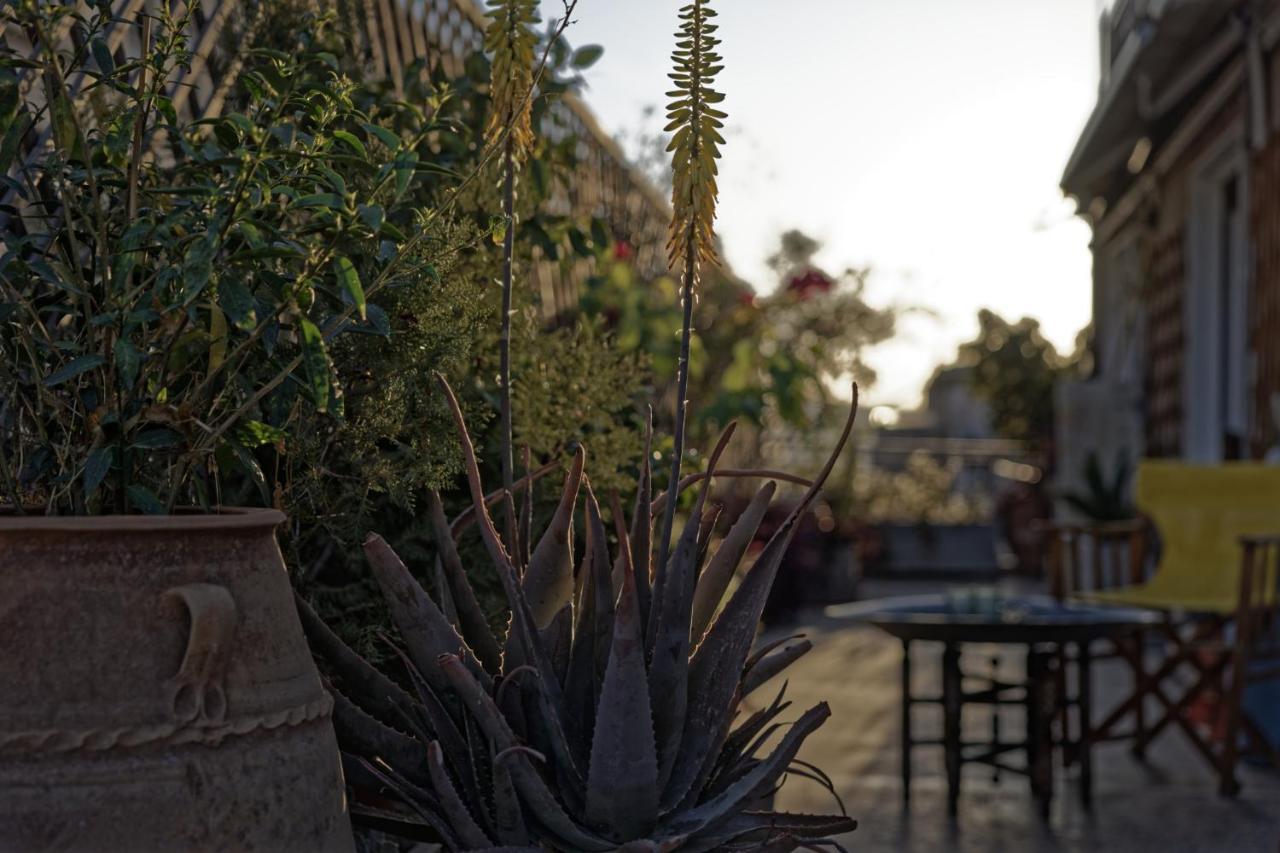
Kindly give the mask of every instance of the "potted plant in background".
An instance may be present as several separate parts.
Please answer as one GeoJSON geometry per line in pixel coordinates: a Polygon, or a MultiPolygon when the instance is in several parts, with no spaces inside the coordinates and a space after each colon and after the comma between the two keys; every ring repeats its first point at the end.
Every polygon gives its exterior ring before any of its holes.
{"type": "Polygon", "coordinates": [[[276,503],[259,466],[258,448],[286,443],[297,412],[342,413],[327,346],[338,334],[380,331],[386,320],[371,301],[380,290],[429,276],[420,228],[409,234],[388,213],[423,165],[404,141],[357,110],[333,56],[316,50],[246,52],[243,108],[213,121],[185,121],[175,105],[173,78],[192,59],[184,40],[187,22],[164,11],[117,20],[107,2],[83,16],[74,4],[20,2],[0,8],[5,34],[0,56],[0,489],[0,818],[5,844],[21,849],[351,849],[329,694],[324,691],[301,632],[274,532],[284,516],[275,509],[226,509],[220,496],[256,483],[263,506],[276,503]]]}

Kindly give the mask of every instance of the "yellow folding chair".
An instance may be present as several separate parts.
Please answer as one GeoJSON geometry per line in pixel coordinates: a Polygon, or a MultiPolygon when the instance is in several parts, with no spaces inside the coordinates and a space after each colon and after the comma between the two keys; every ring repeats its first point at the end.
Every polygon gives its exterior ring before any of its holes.
{"type": "Polygon", "coordinates": [[[1122,527],[1101,527],[1091,534],[1078,527],[1066,529],[1051,553],[1052,584],[1060,595],[1094,603],[1157,609],[1167,616],[1161,627],[1169,652],[1154,672],[1144,672],[1140,649],[1127,651],[1137,684],[1134,693],[1091,732],[1094,740],[1110,739],[1118,723],[1131,713],[1136,718],[1134,750],[1139,753],[1169,724],[1177,724],[1216,771],[1223,794],[1234,794],[1239,788],[1235,770],[1242,734],[1254,748],[1280,763],[1280,758],[1239,704],[1255,645],[1275,623],[1278,579],[1274,565],[1263,567],[1264,557],[1280,528],[1280,468],[1249,463],[1233,463],[1211,466],[1151,460],[1139,465],[1135,490],[1136,504],[1159,534],[1159,556],[1156,571],[1146,578],[1142,569],[1149,551],[1143,526],[1128,527],[1127,566],[1123,572],[1099,570],[1097,544],[1113,541],[1122,527]],[[1216,695],[1225,723],[1217,739],[1201,730],[1188,712],[1197,698],[1216,695]],[[1195,680],[1175,701],[1164,688],[1172,676],[1190,666],[1195,680]],[[1153,726],[1144,725],[1143,705],[1149,695],[1159,701],[1165,713],[1153,726]],[[1079,550],[1081,538],[1094,542],[1093,559],[1082,559],[1079,550]],[[1230,625],[1240,626],[1234,642],[1228,642],[1224,634],[1230,625]],[[1064,555],[1062,541],[1069,542],[1072,552],[1064,555]]]}

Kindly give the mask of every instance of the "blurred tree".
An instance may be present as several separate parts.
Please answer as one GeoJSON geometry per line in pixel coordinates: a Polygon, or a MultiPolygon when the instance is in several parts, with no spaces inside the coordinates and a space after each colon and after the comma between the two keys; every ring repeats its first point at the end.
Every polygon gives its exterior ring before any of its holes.
{"type": "Polygon", "coordinates": [[[973,367],[971,376],[974,392],[991,406],[993,426],[1005,438],[1036,443],[1052,440],[1054,419],[1053,392],[1055,382],[1077,362],[1063,357],[1043,335],[1038,320],[1026,317],[1012,324],[991,310],[982,309],[979,313],[979,332],[976,338],[960,346],[957,364],[973,367]]]}
{"type": "MultiPolygon", "coordinates": [[[[835,277],[813,263],[821,243],[794,229],[785,233],[768,264],[778,275],[778,287],[768,296],[758,296],[750,286],[721,270],[705,274],[695,312],[695,336],[692,349],[690,397],[700,403],[690,416],[696,444],[705,444],[710,434],[733,418],[757,425],[779,421],[785,426],[810,429],[829,402],[831,384],[851,376],[866,386],[876,377],[863,358],[868,348],[892,336],[898,309],[873,307],[864,296],[869,269],[850,269],[835,277]]],[[[645,353],[650,360],[658,398],[673,392],[661,380],[673,372],[680,325],[678,296],[673,280],[664,277],[650,283],[639,281],[621,246],[587,283],[579,305],[585,314],[602,316],[620,348],[645,353]]]]}

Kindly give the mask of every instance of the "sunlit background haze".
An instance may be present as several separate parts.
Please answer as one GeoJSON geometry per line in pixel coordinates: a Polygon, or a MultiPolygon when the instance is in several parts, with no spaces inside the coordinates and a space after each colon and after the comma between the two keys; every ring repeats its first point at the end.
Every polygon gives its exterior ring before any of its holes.
{"type": "MultiPolygon", "coordinates": [[[[722,165],[719,225],[727,258],[735,272],[765,293],[777,284],[765,263],[785,229],[798,228],[825,243],[816,261],[833,273],[851,266],[871,266],[870,302],[923,308],[901,319],[896,339],[873,350],[868,359],[880,374],[869,402],[913,407],[934,367],[952,359],[957,344],[975,335],[977,309],[988,306],[1010,320],[1034,315],[1060,351],[1071,351],[1076,334],[1089,318],[1090,271],[1089,232],[1057,188],[1059,176],[1096,95],[1098,2],[1094,0],[724,0],[718,4],[725,69],[719,80],[730,120],[722,165]]],[[[661,106],[673,37],[669,29],[682,0],[581,0],[568,36],[572,44],[602,43],[606,54],[588,73],[586,99],[608,133],[634,137],[638,130],[659,130],[658,117],[644,119],[646,106],[661,106]]],[[[557,0],[543,3],[544,18],[561,16],[564,6],[557,0]]]]}

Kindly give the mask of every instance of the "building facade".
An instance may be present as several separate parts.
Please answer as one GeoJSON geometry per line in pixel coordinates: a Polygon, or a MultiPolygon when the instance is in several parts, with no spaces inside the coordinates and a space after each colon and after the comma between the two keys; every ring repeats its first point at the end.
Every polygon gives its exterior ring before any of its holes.
{"type": "Polygon", "coordinates": [[[1117,0],[1100,20],[1101,73],[1098,101],[1065,170],[1062,185],[1093,229],[1093,377],[1059,388],[1061,471],[1075,470],[1088,452],[1207,461],[1258,458],[1280,441],[1273,402],[1280,399],[1280,2],[1276,0],[1117,0]]]}

